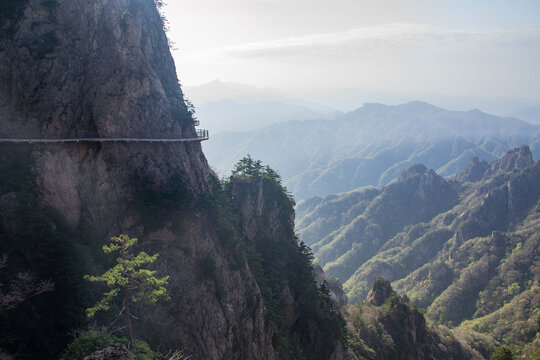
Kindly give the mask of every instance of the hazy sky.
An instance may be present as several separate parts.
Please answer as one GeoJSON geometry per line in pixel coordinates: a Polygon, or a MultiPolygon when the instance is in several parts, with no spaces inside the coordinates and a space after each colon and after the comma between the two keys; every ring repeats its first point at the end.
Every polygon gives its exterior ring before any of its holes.
{"type": "Polygon", "coordinates": [[[276,88],[296,94],[347,88],[388,89],[392,90],[490,97],[510,97],[540,103],[540,0],[169,0],[164,10],[170,24],[169,38],[175,43],[174,55],[180,80],[184,86],[199,85],[216,79],[276,88]]]}

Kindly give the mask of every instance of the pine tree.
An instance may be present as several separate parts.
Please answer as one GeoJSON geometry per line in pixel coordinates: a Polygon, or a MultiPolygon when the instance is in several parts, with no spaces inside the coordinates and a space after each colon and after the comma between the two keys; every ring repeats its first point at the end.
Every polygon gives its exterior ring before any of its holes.
{"type": "Polygon", "coordinates": [[[160,299],[168,300],[169,298],[166,287],[168,283],[168,276],[160,278],[156,278],[156,271],[147,269],[148,265],[153,263],[157,258],[159,254],[149,255],[143,251],[135,255],[132,248],[137,242],[137,238],[130,238],[128,235],[122,234],[117,237],[112,237],[110,244],[103,246],[103,249],[106,254],[117,252],[116,264],[101,275],[97,276],[86,275],[84,278],[91,282],[105,282],[109,289],[97,303],[93,307],[86,309],[88,317],[92,317],[99,311],[107,311],[115,298],[122,296],[123,300],[123,304],[117,318],[124,314],[130,345],[133,343],[130,306],[131,302],[136,302],[141,301],[150,304],[154,304],[160,299]]]}

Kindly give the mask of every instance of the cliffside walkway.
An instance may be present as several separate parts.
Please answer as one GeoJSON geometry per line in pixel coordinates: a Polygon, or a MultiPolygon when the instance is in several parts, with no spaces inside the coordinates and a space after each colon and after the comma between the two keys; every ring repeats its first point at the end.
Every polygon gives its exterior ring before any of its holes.
{"type": "Polygon", "coordinates": [[[52,139],[24,138],[0,138],[0,143],[56,143],[79,142],[183,142],[202,141],[210,139],[208,130],[197,130],[197,137],[187,138],[74,138],[52,139]]]}

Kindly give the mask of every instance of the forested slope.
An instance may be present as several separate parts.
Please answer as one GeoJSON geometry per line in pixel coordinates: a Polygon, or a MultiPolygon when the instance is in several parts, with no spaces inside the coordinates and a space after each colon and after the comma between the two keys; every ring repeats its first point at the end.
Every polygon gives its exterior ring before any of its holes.
{"type": "Polygon", "coordinates": [[[462,174],[450,179],[444,179],[422,166],[417,165],[404,172],[396,182],[381,189],[365,189],[340,195],[311,199],[298,206],[299,222],[298,228],[302,238],[312,246],[316,258],[330,275],[336,276],[343,281],[352,302],[361,301],[367,294],[374,280],[379,276],[389,279],[398,293],[405,295],[418,307],[427,309],[427,317],[438,323],[453,327],[460,326],[491,335],[498,341],[506,343],[526,352],[532,349],[538,330],[538,278],[540,262],[538,247],[540,228],[540,162],[534,163],[528,147],[524,146],[509,152],[499,160],[488,163],[474,159],[462,174]]]}

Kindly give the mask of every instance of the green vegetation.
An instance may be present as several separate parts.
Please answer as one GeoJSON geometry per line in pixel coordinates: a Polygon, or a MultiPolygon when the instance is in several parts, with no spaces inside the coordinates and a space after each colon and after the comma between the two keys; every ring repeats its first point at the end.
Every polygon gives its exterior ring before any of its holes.
{"type": "MultiPolygon", "coordinates": [[[[75,338],[68,346],[64,352],[61,360],[80,360],[85,356],[109,344],[121,344],[127,347],[129,346],[129,339],[112,335],[101,331],[89,330],[77,334],[75,338]]],[[[157,354],[151,350],[149,346],[146,342],[139,340],[135,340],[130,351],[135,360],[152,360],[157,358],[157,354]]]]}
{"type": "Polygon", "coordinates": [[[514,358],[512,351],[508,347],[504,346],[498,348],[491,354],[489,359],[492,360],[513,360],[514,358]]]}
{"type": "Polygon", "coordinates": [[[117,252],[116,265],[109,269],[101,275],[97,276],[86,275],[85,279],[92,282],[105,282],[107,286],[110,290],[105,293],[102,299],[97,302],[94,306],[87,309],[87,313],[89,317],[93,317],[97,311],[108,311],[114,299],[119,296],[123,298],[122,307],[118,315],[119,316],[123,314],[125,319],[130,345],[134,343],[131,321],[132,314],[130,310],[131,303],[140,301],[151,304],[155,304],[160,299],[169,300],[166,287],[168,283],[168,276],[161,278],[156,278],[156,271],[145,268],[157,259],[158,254],[150,255],[143,251],[135,255],[132,248],[137,242],[137,238],[131,238],[124,234],[118,236],[111,238],[111,243],[102,247],[104,252],[108,254],[117,252]]]}
{"type": "Polygon", "coordinates": [[[404,297],[397,294],[389,287],[389,283],[384,278],[378,278],[373,286],[369,301],[362,302],[348,307],[346,312],[347,328],[347,341],[352,351],[361,359],[438,359],[442,360],[463,359],[485,360],[494,349],[494,341],[486,336],[475,332],[462,329],[457,333],[444,326],[427,323],[421,310],[417,308],[404,297]]]}
{"type": "Polygon", "coordinates": [[[528,148],[524,147],[510,151],[503,163],[506,170],[513,160],[522,155],[527,168],[518,168],[508,172],[489,173],[487,162],[480,170],[486,173],[475,174],[477,180],[471,181],[466,171],[454,180],[442,179],[419,166],[414,166],[402,174],[397,182],[384,188],[372,198],[368,198],[366,189],[305,201],[299,205],[300,230],[312,244],[316,257],[330,275],[342,277],[351,302],[361,302],[366,296],[374,279],[381,274],[389,279],[398,293],[405,295],[417,306],[424,308],[428,320],[447,327],[464,339],[463,344],[487,359],[495,343],[509,347],[517,358],[530,358],[539,346],[540,318],[539,268],[540,260],[540,183],[538,179],[540,163],[533,164],[528,148]]]}
{"type": "Polygon", "coordinates": [[[239,160],[232,171],[232,177],[235,177],[247,179],[257,179],[261,178],[266,184],[273,185],[270,187],[276,190],[272,193],[277,197],[275,198],[282,200],[284,205],[288,205],[293,207],[296,206],[293,195],[289,193],[283,185],[279,173],[272,169],[268,165],[264,166],[260,160],[255,160],[248,154],[247,156],[239,160]]]}

